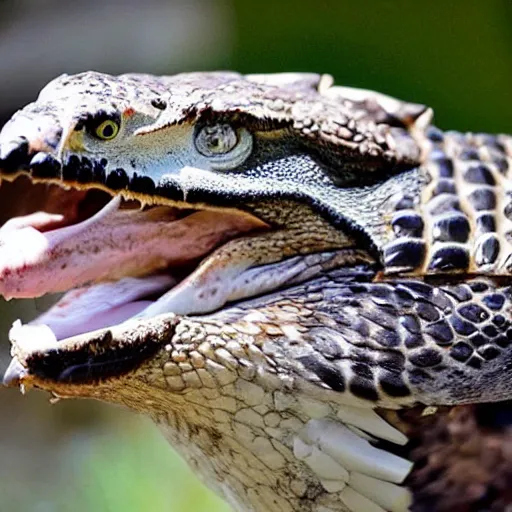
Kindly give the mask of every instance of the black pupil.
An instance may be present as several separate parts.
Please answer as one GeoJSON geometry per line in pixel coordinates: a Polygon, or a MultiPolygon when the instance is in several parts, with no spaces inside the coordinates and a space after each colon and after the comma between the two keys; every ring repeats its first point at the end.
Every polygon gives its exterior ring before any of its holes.
{"type": "Polygon", "coordinates": [[[114,133],[114,129],[111,123],[107,123],[103,128],[102,133],[103,136],[107,138],[111,137],[114,133]]]}

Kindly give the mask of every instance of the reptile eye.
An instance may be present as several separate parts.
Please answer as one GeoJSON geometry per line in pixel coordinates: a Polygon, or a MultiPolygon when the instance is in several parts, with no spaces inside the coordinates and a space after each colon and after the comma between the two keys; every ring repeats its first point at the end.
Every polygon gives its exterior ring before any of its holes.
{"type": "Polygon", "coordinates": [[[210,156],[220,154],[224,154],[232,150],[236,146],[238,139],[236,132],[230,125],[224,124],[220,125],[208,126],[203,127],[196,136],[196,146],[199,152],[205,156],[210,156]]]}
{"type": "Polygon", "coordinates": [[[201,127],[197,132],[195,139],[195,145],[198,152],[209,159],[214,170],[224,170],[231,169],[242,163],[249,155],[252,149],[252,135],[246,130],[242,128],[236,130],[228,124],[219,124],[201,127]]]}
{"type": "Polygon", "coordinates": [[[119,131],[119,124],[114,121],[109,119],[103,121],[95,128],[94,133],[99,139],[106,140],[111,140],[116,137],[119,131]]]}

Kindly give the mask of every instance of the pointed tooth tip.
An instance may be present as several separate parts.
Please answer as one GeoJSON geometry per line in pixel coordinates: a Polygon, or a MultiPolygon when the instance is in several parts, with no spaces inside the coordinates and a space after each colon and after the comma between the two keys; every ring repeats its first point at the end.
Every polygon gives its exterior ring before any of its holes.
{"type": "Polygon", "coordinates": [[[15,387],[21,384],[22,379],[27,375],[27,371],[22,365],[16,357],[14,357],[6,370],[2,381],[4,386],[9,387],[15,387]]]}

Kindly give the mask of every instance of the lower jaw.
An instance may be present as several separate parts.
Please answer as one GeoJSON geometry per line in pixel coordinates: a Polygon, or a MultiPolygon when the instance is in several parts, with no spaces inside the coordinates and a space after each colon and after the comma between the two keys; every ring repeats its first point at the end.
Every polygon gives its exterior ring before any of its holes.
{"type": "MultiPolygon", "coordinates": [[[[103,398],[101,384],[114,378],[119,378],[134,371],[162,351],[170,352],[177,326],[184,317],[167,310],[161,314],[133,317],[124,321],[62,339],[57,339],[50,325],[37,321],[24,325],[16,321],[10,331],[9,336],[12,345],[11,354],[13,358],[4,376],[4,384],[8,386],[20,386],[22,391],[33,386],[53,392],[57,397],[76,396],[86,396],[103,398]]],[[[348,261],[353,261],[354,255],[351,251],[342,250],[334,252],[308,255],[294,258],[265,266],[264,276],[278,276],[282,287],[293,286],[320,274],[339,267],[348,261]]],[[[352,271],[354,278],[369,279],[373,271],[364,266],[362,274],[360,266],[347,270],[347,277],[352,271]]],[[[254,295],[251,290],[245,289],[248,296],[254,295]]]]}

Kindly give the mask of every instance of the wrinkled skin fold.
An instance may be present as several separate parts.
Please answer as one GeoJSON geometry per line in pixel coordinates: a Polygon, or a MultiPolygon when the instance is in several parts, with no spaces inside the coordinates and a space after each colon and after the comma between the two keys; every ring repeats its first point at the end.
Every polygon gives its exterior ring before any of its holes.
{"type": "Polygon", "coordinates": [[[368,91],[334,86],[330,77],[304,74],[240,75],[233,73],[195,73],[164,77],[133,75],[114,77],[92,72],[58,78],[45,87],[36,101],[15,114],[0,133],[0,197],[13,197],[0,229],[0,293],[9,299],[64,292],[54,306],[27,325],[16,322],[10,332],[13,359],[4,379],[5,384],[45,389],[60,397],[89,397],[125,405],[152,417],[172,444],[205,481],[237,509],[260,511],[400,511],[420,506],[427,496],[442,511],[443,502],[423,492],[426,470],[415,481],[408,438],[421,440],[422,410],[510,399],[512,330],[510,274],[512,219],[509,194],[512,141],[506,136],[443,133],[431,125],[432,110],[368,91]]]}

